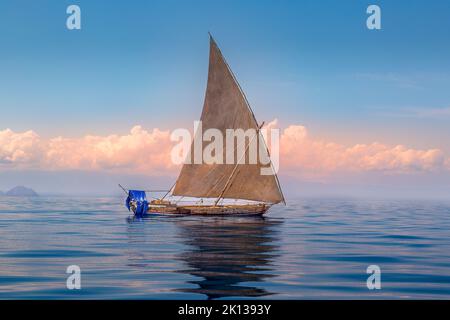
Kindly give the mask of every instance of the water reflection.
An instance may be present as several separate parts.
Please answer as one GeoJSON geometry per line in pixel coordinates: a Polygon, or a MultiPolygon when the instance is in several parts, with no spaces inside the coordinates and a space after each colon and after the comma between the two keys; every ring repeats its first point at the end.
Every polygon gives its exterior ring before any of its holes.
{"type": "Polygon", "coordinates": [[[145,221],[141,219],[139,220],[131,216],[127,218],[127,234],[128,245],[126,249],[128,260],[127,267],[138,268],[146,268],[151,266],[147,262],[157,258],[153,253],[146,250],[146,248],[152,246],[151,231],[145,224],[145,221]]]}
{"type": "Polygon", "coordinates": [[[180,238],[185,243],[189,248],[178,256],[189,268],[180,272],[198,277],[198,280],[190,281],[191,284],[195,284],[196,288],[179,289],[179,291],[206,295],[208,299],[215,299],[225,297],[258,297],[272,294],[264,289],[255,287],[246,282],[260,283],[265,279],[273,276],[272,267],[272,262],[276,257],[277,246],[273,243],[277,238],[277,225],[282,223],[278,220],[270,220],[259,217],[231,218],[218,217],[214,218],[193,218],[179,219],[174,223],[178,228],[180,238]]]}

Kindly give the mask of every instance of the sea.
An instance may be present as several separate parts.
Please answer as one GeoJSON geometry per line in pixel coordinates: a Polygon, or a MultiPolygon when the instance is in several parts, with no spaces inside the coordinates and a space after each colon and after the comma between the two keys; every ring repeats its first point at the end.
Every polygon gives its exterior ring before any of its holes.
{"type": "Polygon", "coordinates": [[[28,198],[0,197],[0,299],[295,299],[450,299],[450,201],[334,199],[288,199],[287,204],[274,206],[265,217],[236,217],[154,216],[134,220],[125,207],[121,197],[78,197],[57,196],[28,198]]]}

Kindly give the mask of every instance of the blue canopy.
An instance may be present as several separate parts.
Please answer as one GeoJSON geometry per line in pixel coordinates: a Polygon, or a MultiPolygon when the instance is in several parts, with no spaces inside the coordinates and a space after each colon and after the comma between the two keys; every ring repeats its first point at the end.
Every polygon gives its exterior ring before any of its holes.
{"type": "Polygon", "coordinates": [[[147,213],[148,207],[148,202],[146,198],[146,194],[145,191],[135,190],[129,190],[128,192],[128,196],[126,200],[125,204],[129,211],[130,211],[130,202],[132,201],[136,203],[136,208],[135,212],[134,212],[136,216],[141,217],[145,214],[147,213]]]}

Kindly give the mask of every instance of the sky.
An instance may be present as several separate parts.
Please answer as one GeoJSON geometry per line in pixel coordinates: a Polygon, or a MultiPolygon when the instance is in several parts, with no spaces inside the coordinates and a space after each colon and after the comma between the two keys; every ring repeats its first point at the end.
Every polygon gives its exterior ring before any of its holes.
{"type": "Polygon", "coordinates": [[[110,192],[118,181],[131,185],[163,187],[171,184],[180,169],[168,163],[169,131],[179,127],[190,128],[201,113],[207,77],[208,57],[208,31],[212,33],[246,94],[258,120],[275,123],[282,131],[280,180],[291,194],[346,194],[448,197],[446,191],[450,185],[450,46],[450,3],[446,1],[282,1],[199,1],[50,1],[0,1],[0,191],[24,183],[42,192],[110,192]],[[381,30],[367,30],[367,8],[371,3],[381,7],[381,30]],[[76,3],[81,9],[81,30],[68,30],[66,7],[76,3]],[[140,158],[143,148],[150,153],[140,158]]]}

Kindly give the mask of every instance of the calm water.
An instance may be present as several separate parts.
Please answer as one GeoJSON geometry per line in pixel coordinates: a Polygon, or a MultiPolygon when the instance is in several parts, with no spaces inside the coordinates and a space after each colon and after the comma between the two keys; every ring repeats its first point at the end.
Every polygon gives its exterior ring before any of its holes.
{"type": "Polygon", "coordinates": [[[274,207],[266,218],[153,217],[139,221],[127,221],[128,213],[124,210],[121,198],[67,198],[63,197],[27,199],[4,198],[0,199],[0,298],[32,299],[36,298],[137,299],[212,299],[223,298],[318,299],[381,298],[450,298],[450,203],[432,202],[341,200],[290,200],[288,207],[274,207]],[[369,291],[366,286],[366,267],[374,263],[381,268],[382,290],[369,291]],[[67,265],[80,265],[82,290],[66,290],[67,265]]]}

